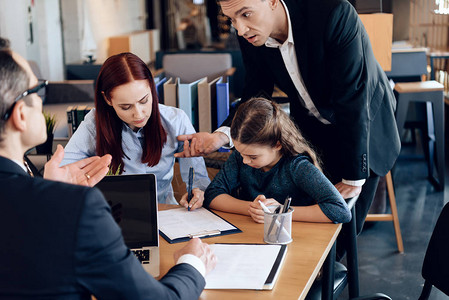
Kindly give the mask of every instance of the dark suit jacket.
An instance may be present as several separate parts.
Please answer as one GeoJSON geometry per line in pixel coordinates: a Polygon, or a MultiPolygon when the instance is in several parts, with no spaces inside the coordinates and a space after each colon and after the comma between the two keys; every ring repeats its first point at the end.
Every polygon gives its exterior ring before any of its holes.
{"type": "Polygon", "coordinates": [[[147,274],[138,261],[125,245],[120,230],[111,215],[109,206],[98,189],[72,185],[30,177],[15,163],[0,156],[0,209],[2,217],[0,219],[0,299],[90,299],[91,293],[98,299],[197,299],[205,285],[204,279],[198,271],[188,264],[181,264],[174,267],[159,282],[147,274]]]}
{"type": "Polygon", "coordinates": [[[430,283],[449,296],[449,259],[448,255],[449,251],[449,203],[446,203],[441,212],[434,229],[428,245],[423,264],[422,273],[423,278],[430,283]]]}
{"type": "MultiPolygon", "coordinates": [[[[279,50],[275,48],[253,46],[240,36],[239,40],[246,71],[246,80],[242,101],[261,94],[271,95],[275,84],[288,95],[291,115],[305,136],[317,149],[324,159],[324,169],[330,172],[335,181],[343,178],[351,180],[367,178],[370,169],[379,175],[385,175],[392,167],[399,153],[400,143],[394,116],[396,101],[384,73],[374,57],[367,34],[354,8],[346,0],[284,0],[289,11],[299,68],[308,92],[321,115],[333,124],[325,127],[313,117],[309,117],[306,111],[301,104],[301,99],[286,69],[279,50]]],[[[229,126],[233,117],[232,113],[223,124],[229,126]]]]}

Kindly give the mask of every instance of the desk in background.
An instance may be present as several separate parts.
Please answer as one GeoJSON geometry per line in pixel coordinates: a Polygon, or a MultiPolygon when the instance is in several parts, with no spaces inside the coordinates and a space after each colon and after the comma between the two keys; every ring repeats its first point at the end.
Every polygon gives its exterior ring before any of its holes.
{"type": "MultiPolygon", "coordinates": [[[[244,299],[304,299],[316,277],[334,243],[341,229],[341,224],[333,224],[294,222],[292,224],[292,234],[293,242],[289,244],[286,257],[277,281],[272,291],[242,290],[204,290],[199,299],[231,299],[235,300],[244,299]]],[[[263,237],[263,224],[257,224],[248,216],[214,211],[219,215],[236,226],[244,232],[241,233],[204,239],[204,241],[210,244],[217,243],[257,243],[264,244],[263,237]]],[[[160,237],[160,269],[162,278],[174,264],[173,253],[184,246],[185,243],[170,244],[160,237]]],[[[160,204],[158,209],[162,210],[172,208],[178,206],[160,204]]]]}

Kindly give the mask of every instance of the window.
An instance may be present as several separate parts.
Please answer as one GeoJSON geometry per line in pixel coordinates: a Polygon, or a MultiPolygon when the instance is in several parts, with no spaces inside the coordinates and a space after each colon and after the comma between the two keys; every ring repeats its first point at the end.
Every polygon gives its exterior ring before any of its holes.
{"type": "Polygon", "coordinates": [[[437,14],[449,14],[449,0],[435,0],[436,7],[435,12],[437,14]]]}

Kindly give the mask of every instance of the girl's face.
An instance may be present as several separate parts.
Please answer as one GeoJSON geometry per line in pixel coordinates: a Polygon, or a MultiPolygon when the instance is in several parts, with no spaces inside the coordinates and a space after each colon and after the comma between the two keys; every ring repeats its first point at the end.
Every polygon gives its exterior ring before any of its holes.
{"type": "Polygon", "coordinates": [[[151,116],[152,110],[152,97],[151,90],[149,86],[148,80],[137,80],[115,87],[111,93],[111,99],[109,100],[104,96],[105,101],[111,106],[113,107],[118,117],[130,127],[134,132],[146,125],[147,122],[151,116]]]}
{"type": "Polygon", "coordinates": [[[261,169],[265,172],[269,171],[280,159],[282,156],[279,150],[283,147],[279,143],[274,147],[264,145],[254,144],[243,144],[238,141],[234,141],[234,145],[236,149],[241,155],[243,159],[243,163],[253,168],[261,169]]]}

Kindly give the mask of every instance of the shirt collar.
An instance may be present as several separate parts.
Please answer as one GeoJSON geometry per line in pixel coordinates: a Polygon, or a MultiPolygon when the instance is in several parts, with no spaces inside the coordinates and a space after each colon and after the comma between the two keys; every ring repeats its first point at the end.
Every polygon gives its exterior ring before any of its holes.
{"type": "Polygon", "coordinates": [[[268,37],[267,41],[265,42],[265,46],[267,47],[274,48],[278,48],[288,43],[294,44],[293,36],[292,34],[292,30],[291,21],[288,9],[283,0],[280,0],[285,10],[287,16],[288,26],[288,35],[287,40],[283,43],[285,44],[281,44],[276,40],[274,38],[268,37]]]}
{"type": "Polygon", "coordinates": [[[135,132],[131,129],[127,123],[123,122],[125,130],[131,133],[132,133],[138,137],[142,136],[143,134],[143,127],[139,128],[137,132],[135,132]]]}
{"type": "Polygon", "coordinates": [[[24,171],[28,173],[28,171],[25,166],[23,162],[13,159],[10,160],[14,162],[21,167],[24,171]]]}

